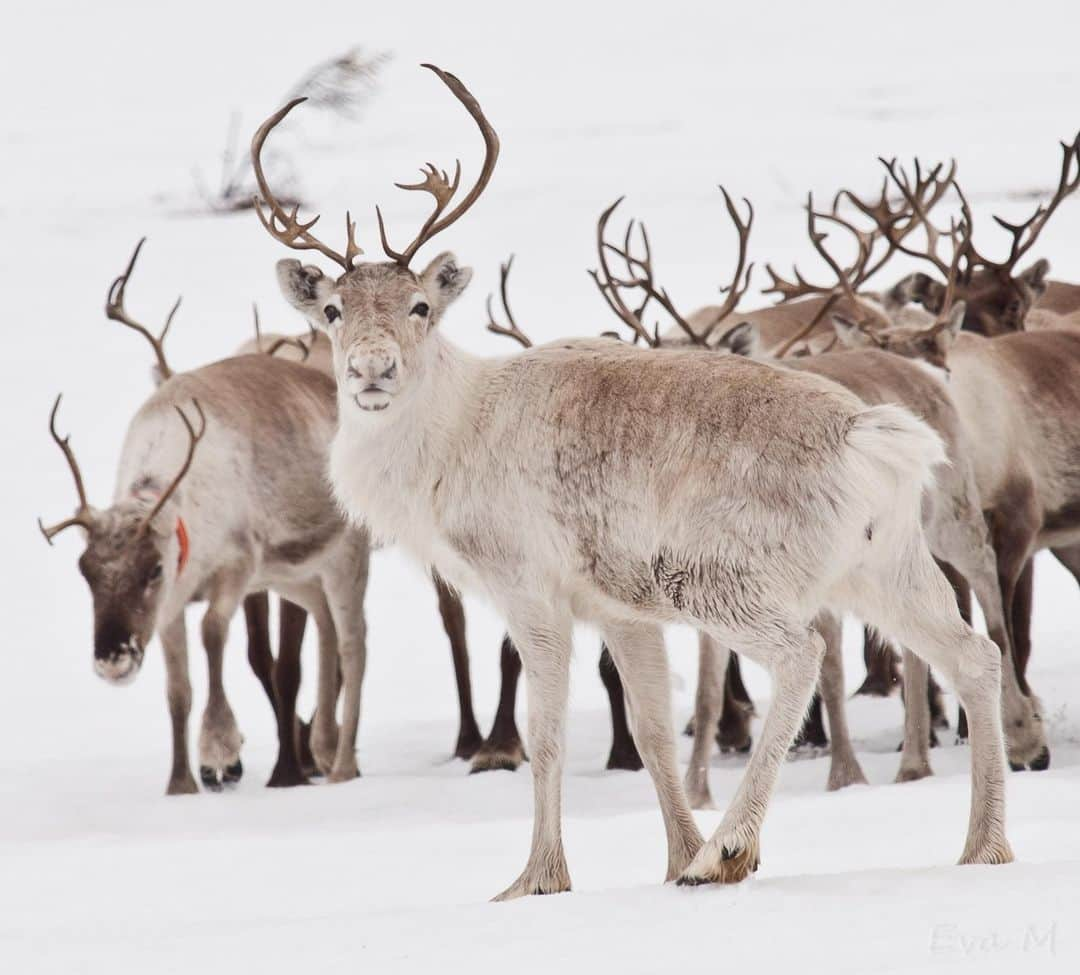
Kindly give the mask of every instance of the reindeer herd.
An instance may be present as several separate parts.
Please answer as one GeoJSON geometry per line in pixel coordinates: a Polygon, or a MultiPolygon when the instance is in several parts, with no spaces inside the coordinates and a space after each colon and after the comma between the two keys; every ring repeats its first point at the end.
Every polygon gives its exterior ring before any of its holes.
{"type": "Polygon", "coordinates": [[[536,797],[529,861],[500,898],[571,889],[561,835],[561,790],[572,621],[590,622],[603,638],[599,671],[610,698],[614,740],[608,767],[647,769],[655,784],[668,841],[666,879],[688,884],[741,881],[758,867],[760,829],[778,773],[797,736],[832,742],[828,789],[864,782],[846,722],[839,620],[848,612],[866,624],[867,686],[889,691],[900,647],[906,713],[898,782],[930,775],[929,746],[944,716],[930,666],[954,689],[962,706],[957,735],[971,743],[971,815],[961,863],[1006,863],[1013,857],[1005,831],[1005,767],[1045,769],[1051,759],[1037,695],[1027,681],[1034,553],[1046,547],[1080,579],[1080,285],[1050,281],[1045,258],[1022,268],[1048,219],[1080,183],[1080,138],[1063,146],[1060,177],[1051,199],[1020,225],[997,220],[1012,240],[1007,259],[994,263],[974,247],[974,220],[953,166],[908,171],[889,160],[878,199],[842,191],[825,210],[807,200],[808,240],[835,278],[820,285],[767,268],[778,304],[745,312],[753,209],[720,192],[738,237],[738,257],[723,303],[684,315],[657,280],[646,228],[631,220],[620,238],[608,234],[619,200],[599,216],[595,283],[621,329],[534,346],[509,309],[509,260],[500,279],[505,326],[489,311],[488,327],[525,347],[515,356],[479,359],[452,345],[438,325],[473,273],[445,251],[420,268],[416,254],[474,207],[495,171],[500,142],[477,101],[455,76],[427,64],[474,120],[485,144],[484,165],[460,200],[461,175],[427,166],[410,190],[431,194],[433,212],[400,251],[376,207],[383,261],[365,261],[348,213],[344,252],[332,249],[274,195],[260,161],[268,136],[303,99],[292,101],[264,122],[251,142],[261,225],[287,249],[317,252],[335,271],[285,258],[276,265],[282,295],[311,325],[306,336],[258,335],[232,358],[174,374],[158,337],[125,309],[125,292],[143,242],[108,293],[107,317],[143,333],[154,349],[157,387],[128,424],[111,505],[92,507],[70,443],[57,432],[58,397],[48,424],[75,478],[76,514],[43,531],[47,540],[77,524],[87,540],[78,566],[93,594],[95,672],[117,685],[134,679],[155,633],[164,649],[173,744],[168,794],[197,792],[186,741],[191,702],[185,607],[205,603],[200,632],[209,663],[209,691],[198,740],[201,784],[214,791],[240,779],[242,739],[221,676],[228,624],[243,605],[250,661],[276,713],[280,751],[268,785],[296,786],[319,774],[336,783],[357,777],[356,749],[366,654],[364,598],[372,546],[401,545],[431,571],[454,662],[461,719],[454,751],[477,771],[530,763],[536,797]],[[499,712],[485,741],[473,713],[461,590],[483,594],[505,619],[499,712]],[[699,632],[699,671],[689,769],[677,763],[663,625],[687,623],[699,632]],[[711,804],[707,771],[713,742],[749,754],[745,775],[713,836],[703,840],[690,810],[711,804]],[[309,725],[296,716],[301,644],[309,615],[319,636],[317,705],[309,725]],[[740,655],[769,671],[774,695],[754,746],[740,655]],[[899,253],[927,267],[878,292],[869,283],[899,253]],[[523,669],[528,697],[527,750],[515,725],[516,686],[523,669]],[[824,227],[849,236],[856,257],[849,263],[832,253],[824,227]],[[269,592],[281,598],[277,659],[269,637],[269,592]],[[972,593],[984,613],[988,638],[971,628],[972,593]],[[645,323],[651,306],[674,323],[666,333],[645,323]],[[946,198],[957,202],[947,229],[934,222],[946,198]]]}

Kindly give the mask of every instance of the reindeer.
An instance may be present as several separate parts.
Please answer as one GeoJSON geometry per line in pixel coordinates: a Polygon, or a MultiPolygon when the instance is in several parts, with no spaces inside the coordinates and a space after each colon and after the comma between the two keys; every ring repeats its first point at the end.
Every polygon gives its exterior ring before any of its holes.
{"type": "MultiPolygon", "coordinates": [[[[483,740],[474,713],[464,608],[459,595],[434,572],[432,577],[441,619],[451,648],[459,708],[459,726],[453,753],[454,757],[472,761],[471,771],[483,771],[489,768],[506,767],[505,763],[511,760],[510,753],[500,750],[508,746],[483,740]]],[[[280,355],[318,370],[333,379],[330,342],[324,334],[312,329],[307,336],[261,334],[257,310],[255,314],[256,337],[241,346],[237,354],[258,354],[280,355]]]]}
{"type": "MultiPolygon", "coordinates": [[[[380,210],[376,212],[386,262],[356,264],[355,224],[348,217],[345,253],[331,251],[261,183],[261,223],[277,240],[293,249],[318,251],[345,269],[336,279],[295,259],[279,261],[277,278],[288,301],[331,337],[339,403],[338,429],[331,449],[330,477],[340,504],[379,538],[395,540],[457,587],[482,592],[502,611],[526,672],[529,701],[529,747],[535,794],[534,838],[525,870],[497,899],[570,889],[561,835],[561,774],[572,620],[588,620],[600,628],[627,689],[635,740],[656,786],[668,838],[667,878],[691,884],[741,881],[757,868],[761,824],[779,769],[812,694],[826,646],[809,624],[821,606],[853,610],[941,668],[968,707],[972,728],[972,807],[963,863],[1000,863],[1013,859],[1005,833],[999,649],[960,620],[951,588],[926,548],[919,517],[923,489],[944,453],[938,436],[901,407],[866,405],[830,381],[733,356],[702,357],[688,350],[645,351],[606,340],[550,344],[507,359],[478,359],[454,347],[437,324],[472,276],[449,252],[439,255],[418,273],[410,267],[421,247],[458,220],[478,200],[495,167],[499,141],[477,102],[455,76],[429,66],[469,112],[483,135],[486,152],[480,175],[466,195],[450,209],[461,179],[429,167],[417,185],[435,198],[432,214],[403,251],[390,244],[380,210]],[[662,624],[685,622],[762,663],[773,676],[776,694],[742,784],[713,837],[704,844],[686,801],[676,762],[662,624]]],[[[251,152],[257,158],[270,131],[296,106],[294,101],[269,117],[254,135],[251,152]]]]}
{"type": "MultiPolygon", "coordinates": [[[[1021,272],[1016,271],[1019,263],[1030,251],[1048,221],[1060,204],[1080,186],[1080,136],[1079,132],[1071,143],[1061,142],[1062,160],[1057,187],[1046,205],[1040,204],[1027,220],[1014,224],[995,216],[995,220],[1012,238],[1009,253],[1003,262],[989,260],[975,248],[971,234],[966,240],[955,288],[957,298],[965,303],[964,329],[991,337],[1023,330],[1080,327],[1080,286],[1047,280],[1050,263],[1043,257],[1021,272]]],[[[899,302],[915,301],[934,314],[939,314],[946,294],[947,285],[920,271],[906,276],[891,290],[899,302]]],[[[973,230],[974,223],[970,207],[959,185],[955,184],[961,201],[964,222],[973,230]]],[[[926,252],[913,251],[897,240],[896,248],[917,257],[927,259],[926,252]]],[[[932,256],[928,258],[945,278],[947,270],[943,261],[932,256]]],[[[902,180],[895,180],[903,193],[908,191],[902,180]]]]}
{"type": "MultiPolygon", "coordinates": [[[[107,509],[91,508],[69,440],[56,434],[58,398],[50,417],[50,432],[64,453],[74,478],[79,503],[75,516],[41,531],[49,542],[66,527],[81,526],[88,542],[78,565],[94,597],[94,670],[109,683],[124,684],[134,680],[153,634],[159,634],[165,654],[173,752],[168,795],[198,791],[189,766],[186,731],[191,702],[184,610],[194,600],[209,603],[200,628],[209,663],[210,687],[199,740],[200,773],[203,785],[214,790],[239,779],[242,738],[222,684],[222,661],[229,622],[244,596],[272,588],[315,616],[320,638],[319,700],[311,744],[318,766],[335,782],[356,777],[355,743],[366,649],[363,605],[369,550],[367,534],[343,521],[323,476],[336,414],[332,380],[314,370],[276,358],[244,356],[167,377],[131,421],[121,454],[113,502],[107,509]],[[339,734],[335,719],[339,659],[344,685],[344,722],[339,734]]],[[[279,724],[281,753],[274,774],[296,771],[292,719],[279,724]]],[[[129,319],[123,308],[124,290],[139,249],[110,290],[111,317],[129,319]]],[[[162,353],[158,366],[170,374],[162,353]]]]}
{"type": "MultiPolygon", "coordinates": [[[[932,426],[946,446],[948,463],[937,470],[924,504],[923,519],[930,551],[970,580],[985,610],[989,634],[1007,658],[1011,650],[998,590],[994,557],[975,484],[969,447],[962,434],[959,418],[942,384],[924,368],[881,351],[827,353],[788,361],[789,367],[831,379],[869,404],[899,403],[906,406],[932,426]]],[[[642,252],[634,255],[629,246],[636,223],[630,221],[621,247],[606,241],[606,226],[614,210],[610,208],[600,216],[597,233],[599,271],[592,274],[609,306],[622,309],[622,320],[633,327],[635,338],[649,336],[640,315],[633,315],[619,293],[626,289],[639,289],[647,300],[661,295],[666,309],[675,309],[668,293],[655,284],[648,234],[639,223],[642,252]],[[607,252],[622,260],[627,272],[620,278],[612,273],[607,252]]],[[[712,736],[722,701],[721,684],[727,664],[727,651],[720,651],[706,633],[700,640],[699,686],[695,716],[695,748],[686,780],[692,804],[702,808],[711,805],[706,773],[712,736]]],[[[827,788],[834,789],[865,780],[848,738],[845,720],[839,620],[819,618],[817,625],[828,645],[820,684],[833,730],[833,753],[827,788]]],[[[1003,687],[1010,759],[1016,763],[1039,762],[1046,749],[1042,725],[1035,708],[1007,667],[1003,687]]],[[[914,726],[923,710],[909,709],[904,751],[897,781],[905,781],[931,774],[924,747],[930,723],[914,726]]],[[[815,211],[808,202],[808,228],[811,242],[849,291],[851,307],[857,303],[846,273],[825,247],[826,235],[816,227],[823,215],[815,211]]],[[[751,355],[756,353],[755,325],[746,322],[729,330],[716,344],[704,347],[751,355]]],[[[749,226],[738,220],[726,191],[725,202],[738,230],[742,255],[749,226]]],[[[948,302],[944,327],[959,325],[964,307],[948,302]]],[[[669,337],[669,345],[693,344],[697,336],[690,327],[669,337]]],[[[909,693],[927,694],[925,670],[917,667],[909,693]]],[[[796,270],[796,281],[806,281],[796,270]]],[[[676,322],[686,322],[676,311],[676,322]]]]}

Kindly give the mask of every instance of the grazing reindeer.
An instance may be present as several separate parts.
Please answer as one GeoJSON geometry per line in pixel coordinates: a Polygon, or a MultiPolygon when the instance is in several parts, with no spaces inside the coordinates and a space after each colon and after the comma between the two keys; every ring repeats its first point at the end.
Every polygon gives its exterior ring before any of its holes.
{"type": "MultiPolygon", "coordinates": [[[[279,753],[267,785],[271,787],[286,787],[305,784],[309,781],[303,765],[314,770],[315,764],[305,737],[310,735],[310,727],[302,724],[297,735],[295,705],[300,683],[300,657],[307,616],[304,610],[285,599],[280,600],[279,655],[275,663],[269,637],[269,601],[266,592],[247,595],[243,602],[248,641],[248,657],[250,666],[262,685],[274,711],[278,728],[279,753]]],[[[125,300],[126,290],[145,241],[145,236],[137,244],[124,272],[115,279],[108,292],[105,310],[108,319],[122,324],[143,336],[151,346],[155,357],[152,376],[156,387],[175,374],[165,355],[165,340],[182,299],[175,302],[160,333],[156,335],[127,311],[125,300]]],[[[306,359],[308,348],[301,340],[282,338],[267,348],[272,353],[287,345],[300,350],[306,359]]],[[[216,775],[208,768],[203,771],[204,785],[211,788],[220,787],[216,775]]],[[[242,765],[239,761],[226,774],[227,782],[238,780],[242,773],[242,765]]],[[[259,331],[258,310],[254,308],[256,335],[259,331]]]]}
{"type": "MultiPolygon", "coordinates": [[[[824,377],[848,389],[867,404],[902,404],[924,419],[942,439],[949,461],[937,469],[923,506],[923,522],[930,551],[970,580],[985,610],[989,633],[1007,659],[1011,650],[998,589],[994,556],[982,513],[968,446],[963,438],[960,421],[943,385],[923,367],[875,349],[858,352],[829,353],[787,361],[791,368],[824,377]]],[[[692,804],[710,806],[707,771],[712,734],[722,703],[722,683],[727,664],[727,650],[721,651],[706,633],[700,640],[699,684],[695,717],[695,747],[686,781],[692,804]]],[[[833,730],[833,751],[828,786],[831,790],[865,780],[848,739],[845,719],[839,620],[819,618],[815,625],[826,639],[827,650],[820,683],[833,730]]],[[[641,229],[642,256],[628,250],[635,223],[630,221],[622,248],[606,241],[606,225],[613,212],[610,208],[601,215],[597,235],[601,273],[594,276],[604,295],[626,310],[628,303],[618,298],[620,289],[637,288],[648,298],[668,294],[655,284],[647,233],[641,229]],[[626,266],[626,275],[613,277],[604,252],[615,254],[626,266]]],[[[1010,758],[1019,764],[1038,760],[1046,748],[1041,721],[1031,700],[1022,691],[1007,667],[1003,690],[1010,758]]],[[[910,708],[905,747],[897,780],[904,781],[931,774],[923,743],[929,740],[929,723],[917,728],[913,723],[923,710],[910,708]]],[[[753,354],[756,346],[753,324],[736,325],[714,348],[753,354]]],[[[820,215],[810,208],[808,221],[811,242],[843,281],[845,273],[824,247],[825,235],[816,230],[820,215]]],[[[918,683],[908,691],[927,695],[925,670],[916,667],[918,683]]],[[[963,314],[963,307],[947,308],[946,324],[957,326],[963,314]]],[[[638,330],[645,331],[639,317],[638,330]]]]}
{"type": "MultiPolygon", "coordinates": [[[[432,574],[442,623],[450,643],[459,705],[459,726],[453,753],[455,757],[472,761],[472,771],[484,770],[485,764],[501,761],[483,740],[475,716],[473,704],[464,608],[459,595],[436,574],[432,574]]],[[[257,327],[255,339],[243,345],[236,354],[262,353],[282,356],[318,370],[333,379],[333,369],[330,343],[324,333],[313,331],[309,336],[262,335],[257,327]]],[[[492,763],[489,767],[504,767],[492,763]]]]}
{"type": "Polygon", "coordinates": [[[49,427],[72,469],[79,499],[76,516],[42,531],[50,542],[61,530],[78,524],[86,532],[87,548],[78,563],[93,595],[95,670],[110,683],[128,683],[136,675],[151,637],[160,634],[165,654],[174,747],[168,794],[197,792],[188,761],[186,730],[191,701],[184,610],[190,601],[208,601],[201,632],[209,663],[210,689],[199,742],[201,776],[211,789],[237,777],[242,739],[222,684],[222,660],[229,621],[245,595],[270,588],[287,596],[314,616],[320,632],[319,703],[311,741],[316,760],[334,782],[356,777],[355,743],[365,652],[363,600],[368,560],[367,534],[344,523],[322,475],[336,416],[332,381],[313,370],[272,357],[244,356],[169,377],[140,409],[130,424],[121,455],[113,504],[105,510],[90,507],[71,447],[55,433],[56,406],[49,427]],[[339,656],[344,684],[344,722],[339,735],[335,720],[339,656]],[[202,424],[197,433],[187,413],[193,401],[202,424]]]}
{"type": "MultiPolygon", "coordinates": [[[[474,359],[446,341],[436,325],[472,275],[445,252],[418,274],[409,268],[420,247],[458,220],[479,198],[493,171],[499,142],[475,99],[455,76],[431,67],[479,125],[487,150],[481,175],[463,199],[448,211],[460,180],[430,167],[417,185],[436,199],[432,214],[404,251],[392,247],[378,213],[385,263],[359,263],[352,220],[344,255],[325,246],[261,184],[264,227],[288,247],[322,252],[346,270],[336,280],[293,259],[278,262],[278,279],[289,302],[332,338],[340,421],[331,451],[330,474],[339,502],[379,538],[396,540],[454,584],[484,592],[504,615],[528,677],[530,758],[535,790],[534,840],[525,870],[498,899],[570,889],[561,835],[561,786],[572,620],[585,619],[599,626],[626,685],[635,740],[657,788],[668,839],[667,877],[689,883],[740,881],[757,868],[761,824],[781,765],[813,692],[825,646],[809,623],[821,606],[853,610],[941,668],[967,705],[972,725],[972,806],[963,863],[999,863],[1013,859],[1004,830],[1004,772],[998,648],[962,622],[950,587],[926,547],[919,518],[923,489],[944,453],[938,436],[900,407],[866,405],[830,381],[732,356],[704,357],[683,349],[647,352],[607,340],[547,345],[507,359],[474,359]],[[772,673],[776,694],[742,784],[713,837],[703,844],[685,797],[677,769],[662,624],[685,622],[760,662],[772,673]]],[[[265,121],[252,140],[256,159],[270,130],[297,104],[292,102],[265,121]]]]}

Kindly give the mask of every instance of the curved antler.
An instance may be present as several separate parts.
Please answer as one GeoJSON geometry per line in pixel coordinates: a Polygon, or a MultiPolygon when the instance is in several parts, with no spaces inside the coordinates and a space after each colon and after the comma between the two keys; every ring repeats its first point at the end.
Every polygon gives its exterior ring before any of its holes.
{"type": "Polygon", "coordinates": [[[735,225],[738,237],[738,253],[735,271],[730,284],[720,288],[720,292],[727,295],[725,301],[716,312],[712,322],[702,330],[702,343],[707,345],[712,333],[730,313],[734,311],[749,287],[754,266],[752,261],[748,266],[746,262],[749,236],[752,228],[754,217],[754,210],[750,201],[744,196],[743,200],[748,212],[747,219],[743,221],[725,187],[720,184],[719,189],[723,195],[728,213],[735,225]]]}
{"type": "Polygon", "coordinates": [[[495,321],[492,305],[494,295],[489,294],[486,303],[488,317],[487,330],[495,334],[514,339],[525,348],[530,348],[533,344],[530,338],[518,327],[508,302],[508,278],[513,263],[514,255],[510,255],[506,262],[500,265],[500,293],[503,310],[510,326],[502,326],[495,321]]]}
{"type": "Polygon", "coordinates": [[[205,433],[206,427],[206,417],[197,399],[193,399],[193,404],[201,422],[200,429],[197,433],[184,411],[178,406],[174,407],[188,432],[190,440],[189,448],[185,459],[177,475],[142,522],[141,531],[147,530],[153,520],[173,495],[190,468],[197,445],[205,433]]]}
{"type": "Polygon", "coordinates": [[[124,303],[126,287],[132,273],[141,249],[147,238],[143,237],[138,242],[124,272],[113,281],[108,291],[105,312],[108,319],[119,322],[141,334],[151,345],[155,354],[162,381],[169,378],[174,374],[166,359],[164,351],[164,342],[174,317],[182,302],[182,297],[178,297],[167,317],[161,333],[156,337],[145,326],[131,318],[127,312],[124,303]]]}
{"type": "Polygon", "coordinates": [[[320,218],[319,214],[305,224],[298,217],[299,204],[294,205],[287,213],[273,195],[262,168],[261,153],[268,135],[295,107],[308,99],[302,97],[294,99],[272,115],[257,129],[251,144],[252,165],[260,193],[254,200],[254,208],[263,226],[276,240],[295,250],[315,250],[337,263],[347,272],[352,269],[355,258],[364,252],[355,242],[356,225],[346,212],[347,245],[345,255],[340,254],[318,240],[310,231],[320,218]]]}
{"type": "Polygon", "coordinates": [[[421,246],[455,222],[475,203],[489,182],[499,154],[499,139],[475,98],[456,76],[433,65],[425,63],[421,65],[435,73],[467,110],[480,129],[485,145],[485,159],[476,183],[456,207],[444,215],[444,211],[455,195],[460,183],[461,170],[459,160],[455,164],[455,173],[452,180],[430,162],[421,171],[423,178],[415,184],[395,183],[400,189],[428,192],[436,200],[433,210],[412,242],[401,253],[392,248],[388,241],[381,209],[376,207],[381,242],[386,255],[403,267],[407,267],[421,246]]]}
{"type": "Polygon", "coordinates": [[[39,517],[38,526],[46,540],[51,545],[54,537],[67,528],[78,525],[87,530],[92,528],[94,521],[92,510],[87,501],[82,476],[69,442],[69,435],[61,438],[56,430],[55,422],[62,395],[58,394],[50,414],[49,429],[51,436],[63,452],[73,476],[79,500],[79,507],[73,517],[47,528],[39,517]]]}

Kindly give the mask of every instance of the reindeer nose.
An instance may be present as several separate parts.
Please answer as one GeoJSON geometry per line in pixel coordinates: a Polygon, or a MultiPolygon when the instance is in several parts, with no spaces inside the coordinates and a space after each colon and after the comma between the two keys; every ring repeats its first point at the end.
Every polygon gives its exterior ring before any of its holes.
{"type": "Polygon", "coordinates": [[[381,386],[394,381],[398,375],[398,364],[396,356],[389,352],[381,352],[365,354],[353,354],[348,358],[347,377],[365,386],[381,386]]]}

